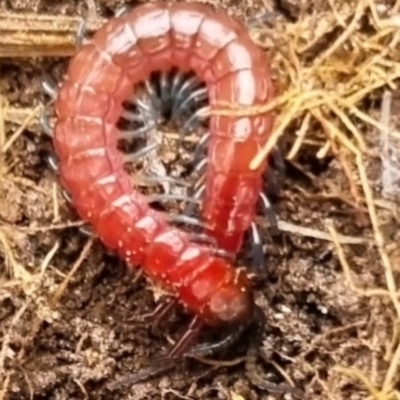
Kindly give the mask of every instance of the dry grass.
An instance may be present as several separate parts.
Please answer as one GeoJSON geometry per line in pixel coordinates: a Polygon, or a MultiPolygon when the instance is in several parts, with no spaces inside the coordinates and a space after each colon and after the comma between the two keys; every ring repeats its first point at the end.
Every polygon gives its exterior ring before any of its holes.
{"type": "MultiPolygon", "coordinates": [[[[371,238],[350,238],[337,233],[334,221],[326,221],[326,232],[280,223],[282,229],[296,234],[332,241],[350,289],[361,297],[390,299],[393,313],[393,337],[384,357],[388,369],[376,371],[359,370],[349,365],[337,365],[332,368],[326,382],[315,373],[315,378],[323,389],[326,398],[336,399],[335,383],[345,378],[361,384],[369,394],[368,399],[385,400],[400,399],[400,392],[397,388],[400,359],[400,295],[394,276],[395,263],[387,249],[394,243],[388,243],[381,229],[379,193],[373,190],[367,172],[367,166],[376,153],[365,138],[369,132],[387,130],[377,115],[374,119],[364,105],[366,99],[380,99],[384,89],[396,90],[400,73],[400,54],[398,50],[400,38],[400,0],[390,8],[385,1],[371,0],[346,1],[330,0],[326,11],[301,14],[298,22],[293,23],[277,20],[273,28],[260,26],[252,30],[254,40],[271,51],[274,71],[280,71],[277,76],[280,92],[273,103],[246,110],[235,110],[222,107],[212,112],[222,115],[246,115],[271,109],[277,113],[276,126],[269,142],[252,161],[251,168],[257,168],[282,135],[294,133],[295,139],[286,157],[294,162],[298,155],[307,148],[309,141],[319,144],[315,156],[321,159],[332,153],[336,156],[347,178],[354,207],[367,211],[372,225],[371,238]],[[345,246],[365,241],[371,242],[380,258],[381,272],[387,287],[360,288],[352,279],[351,262],[347,260],[345,246]],[[365,30],[365,20],[371,25],[365,30]]],[[[3,14],[0,18],[0,57],[39,56],[69,56],[74,50],[73,42],[78,19],[48,16],[3,14]]],[[[37,276],[29,273],[27,268],[17,262],[8,241],[7,234],[12,228],[30,233],[69,227],[72,223],[57,223],[44,227],[18,227],[0,226],[0,245],[8,263],[10,282],[20,282],[28,299],[15,315],[11,328],[24,312],[34,289],[39,284],[58,247],[57,243],[44,259],[37,276]]],[[[22,110],[9,107],[0,97],[0,173],[2,179],[11,179],[8,173],[9,166],[4,164],[4,155],[28,126],[34,126],[40,106],[22,110]],[[9,121],[20,125],[13,133],[6,136],[6,125],[9,121]]],[[[2,375],[9,334],[5,333],[0,354],[0,370],[1,382],[0,399],[4,398],[10,375],[2,375]]],[[[61,294],[70,278],[86,256],[92,244],[90,239],[70,272],[56,292],[56,298],[61,294]]],[[[95,29],[103,21],[99,20],[89,23],[89,29],[95,29]]],[[[55,195],[54,210],[58,209],[55,195]]],[[[243,398],[235,394],[234,398],[243,398]]]]}
{"type": "MultiPolygon", "coordinates": [[[[398,13],[399,1],[391,10],[381,3],[370,0],[361,0],[357,2],[330,2],[332,8],[324,15],[306,16],[296,24],[269,31],[269,36],[281,51],[274,60],[276,70],[287,71],[287,76],[281,76],[285,90],[273,103],[257,109],[278,109],[278,116],[273,134],[267,144],[252,161],[251,168],[257,168],[282,135],[293,125],[299,127],[296,133],[297,138],[288,154],[288,159],[293,160],[302,149],[304,140],[313,133],[309,128],[313,121],[317,122],[324,138],[315,156],[323,159],[330,150],[339,155],[344,172],[347,168],[345,160],[352,165],[352,173],[348,175],[350,187],[355,187],[353,194],[357,205],[366,204],[372,225],[376,248],[380,255],[382,271],[385,277],[387,289],[359,290],[351,280],[350,269],[345,257],[345,252],[339,243],[336,231],[331,222],[326,225],[335,243],[337,253],[351,288],[361,296],[389,296],[397,316],[394,321],[395,326],[400,320],[400,309],[399,294],[394,277],[392,261],[386,251],[387,244],[381,230],[372,190],[366,171],[365,159],[374,153],[366,144],[365,137],[369,130],[376,129],[382,132],[388,129],[377,119],[372,118],[368,111],[363,109],[363,100],[381,95],[381,88],[396,90],[400,72],[400,55],[398,51],[400,36],[400,17],[398,13]],[[341,34],[310,62],[306,55],[336,28],[340,28],[341,34]],[[372,33],[366,34],[362,28],[362,22],[366,18],[374,29],[372,33]],[[360,199],[360,186],[364,195],[360,199]],[[384,17],[379,16],[385,7],[384,17]]],[[[397,388],[400,358],[400,344],[391,355],[390,363],[383,380],[379,386],[372,384],[368,376],[355,369],[336,366],[333,370],[337,373],[346,375],[362,383],[375,400],[400,399],[400,393],[397,388]]],[[[334,393],[326,392],[329,397],[334,398],[334,393]]],[[[250,114],[256,110],[248,110],[250,114]]]]}

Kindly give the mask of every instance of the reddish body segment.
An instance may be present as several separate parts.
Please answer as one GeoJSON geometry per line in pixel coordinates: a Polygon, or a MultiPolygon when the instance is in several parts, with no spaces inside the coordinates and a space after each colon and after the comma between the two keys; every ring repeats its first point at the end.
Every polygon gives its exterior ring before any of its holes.
{"type": "MultiPolygon", "coordinates": [[[[180,301],[209,324],[241,321],[250,314],[253,301],[248,281],[244,273],[234,268],[228,261],[215,257],[204,247],[190,242],[185,233],[168,225],[163,216],[149,207],[144,196],[133,189],[128,175],[124,170],[122,157],[117,149],[118,131],[115,125],[122,111],[122,103],[132,92],[134,85],[148,78],[151,72],[177,67],[183,70],[193,70],[208,85],[210,108],[221,102],[246,106],[264,103],[272,98],[272,88],[268,65],[259,49],[251,41],[246,31],[239,23],[200,4],[181,4],[153,3],[138,7],[120,17],[112,19],[96,34],[90,43],[82,47],[71,61],[56,102],[57,121],[54,134],[54,145],[60,161],[59,168],[62,183],[69,193],[81,218],[91,223],[104,244],[118,253],[129,264],[141,264],[149,276],[177,295],[180,301]]],[[[271,130],[272,118],[269,113],[248,117],[232,117],[212,116],[210,122],[211,137],[208,149],[209,162],[206,177],[206,190],[202,208],[203,217],[209,224],[221,247],[234,252],[240,249],[244,233],[250,226],[261,187],[263,167],[256,171],[249,171],[249,161],[265,143],[271,130]]]]}

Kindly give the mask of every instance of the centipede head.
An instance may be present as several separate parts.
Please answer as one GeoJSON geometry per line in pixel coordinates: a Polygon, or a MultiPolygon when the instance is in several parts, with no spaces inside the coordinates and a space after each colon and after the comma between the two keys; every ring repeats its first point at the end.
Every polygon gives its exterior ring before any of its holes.
{"type": "Polygon", "coordinates": [[[212,325],[224,327],[230,326],[233,328],[240,325],[246,325],[251,322],[252,316],[254,314],[253,309],[255,304],[253,292],[250,286],[249,281],[245,272],[241,270],[237,270],[234,285],[231,281],[221,287],[211,296],[207,305],[207,313],[212,320],[212,325]]]}

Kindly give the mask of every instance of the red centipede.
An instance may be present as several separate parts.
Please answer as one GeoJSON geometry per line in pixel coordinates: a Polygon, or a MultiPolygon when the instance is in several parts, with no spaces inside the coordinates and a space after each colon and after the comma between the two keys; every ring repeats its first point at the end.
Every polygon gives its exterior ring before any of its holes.
{"type": "MultiPolygon", "coordinates": [[[[128,174],[124,169],[124,160],[117,146],[122,133],[116,125],[123,111],[123,102],[130,96],[135,85],[148,80],[153,71],[169,72],[173,67],[183,71],[192,71],[205,83],[210,109],[222,103],[237,106],[252,106],[270,101],[273,95],[269,64],[261,51],[251,40],[247,31],[239,22],[202,4],[151,3],[134,8],[113,18],[98,31],[91,40],[81,46],[69,64],[66,75],[58,90],[55,101],[56,121],[53,136],[53,143],[58,159],[58,169],[61,182],[81,218],[91,224],[96,234],[107,247],[115,251],[129,265],[140,265],[148,276],[172,294],[195,316],[190,328],[176,344],[169,354],[171,358],[182,353],[204,324],[214,326],[244,326],[261,313],[254,301],[249,281],[245,272],[234,267],[230,261],[216,256],[209,247],[193,242],[188,234],[170,224],[163,214],[151,208],[146,197],[133,188],[128,174]]],[[[255,171],[249,169],[250,161],[267,140],[270,134],[273,118],[269,112],[245,117],[211,116],[209,122],[209,139],[207,145],[207,165],[201,213],[218,245],[227,251],[237,253],[242,245],[244,233],[249,229],[254,218],[266,164],[255,171]]]]}

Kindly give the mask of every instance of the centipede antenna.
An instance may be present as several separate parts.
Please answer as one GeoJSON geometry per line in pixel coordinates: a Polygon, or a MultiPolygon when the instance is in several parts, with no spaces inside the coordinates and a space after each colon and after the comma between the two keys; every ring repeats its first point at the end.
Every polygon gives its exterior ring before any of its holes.
{"type": "Polygon", "coordinates": [[[275,236],[279,234],[278,223],[276,216],[276,214],[271,203],[268,198],[264,193],[260,192],[259,196],[260,196],[263,213],[267,219],[269,223],[271,231],[271,234],[275,236]]]}
{"type": "Polygon", "coordinates": [[[247,355],[246,365],[245,363],[246,376],[253,385],[263,390],[265,390],[271,393],[280,394],[288,393],[292,394],[295,398],[300,399],[304,398],[304,392],[296,387],[293,387],[287,384],[277,384],[269,381],[260,375],[257,371],[257,361],[259,350],[262,344],[264,329],[265,331],[265,317],[263,312],[259,306],[255,306],[253,316],[253,325],[254,329],[247,355]]]}
{"type": "Polygon", "coordinates": [[[53,80],[48,76],[46,76],[42,81],[41,83],[42,89],[44,92],[54,100],[57,96],[58,89],[57,91],[57,86],[53,80]]]}
{"type": "Polygon", "coordinates": [[[125,154],[123,157],[123,162],[126,163],[135,162],[139,159],[146,155],[157,148],[160,145],[157,143],[153,143],[149,145],[137,151],[137,152],[125,154]]]}
{"type": "Polygon", "coordinates": [[[53,172],[57,172],[59,167],[58,168],[58,164],[59,162],[57,157],[56,154],[52,153],[47,158],[47,162],[49,166],[53,172]]]}
{"type": "Polygon", "coordinates": [[[255,273],[258,278],[263,278],[266,276],[265,259],[262,243],[258,229],[256,224],[253,222],[251,223],[252,241],[252,255],[251,268],[255,273]]]}
{"type": "Polygon", "coordinates": [[[75,38],[75,46],[78,50],[78,48],[82,47],[86,34],[87,30],[87,24],[85,19],[83,18],[82,18],[79,23],[75,38]]]}
{"type": "Polygon", "coordinates": [[[43,107],[40,112],[39,119],[39,124],[45,134],[51,137],[53,137],[53,130],[43,107]]]}

